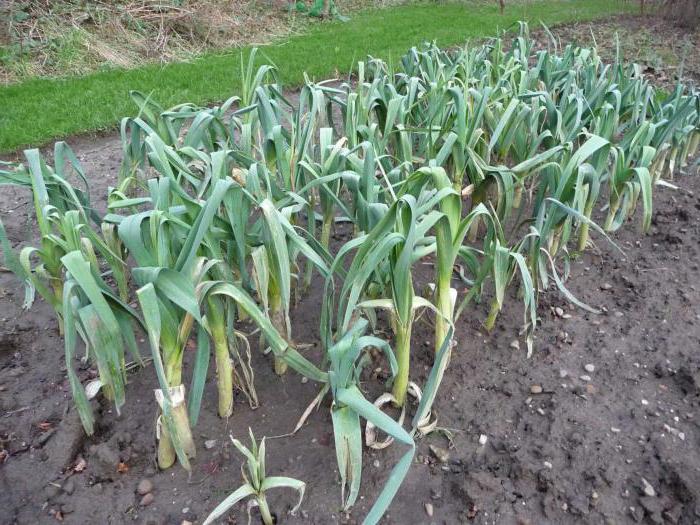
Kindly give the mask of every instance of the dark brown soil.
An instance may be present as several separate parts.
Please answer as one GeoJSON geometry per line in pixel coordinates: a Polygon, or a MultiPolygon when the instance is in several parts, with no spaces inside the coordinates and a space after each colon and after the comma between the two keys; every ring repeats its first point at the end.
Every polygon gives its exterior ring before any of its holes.
{"type": "MultiPolygon", "coordinates": [[[[517,297],[512,296],[490,336],[480,326],[488,311],[486,302],[466,312],[458,325],[458,345],[436,402],[439,425],[454,433],[451,443],[438,432],[419,442],[415,463],[383,522],[388,523],[700,523],[700,180],[695,172],[677,175],[678,190],[656,187],[654,223],[648,236],[641,234],[638,222],[629,224],[613,238],[625,251],[624,257],[603,240],[572,265],[568,287],[581,299],[606,311],[596,316],[571,307],[555,290],[541,296],[535,353],[530,358],[512,346],[523,318],[517,297]],[[449,458],[442,464],[429,450],[429,444],[449,450],[449,458]],[[530,393],[536,384],[542,393],[530,393]]],[[[249,426],[258,437],[289,433],[319,388],[293,373],[277,379],[265,357],[254,351],[254,365],[261,407],[251,411],[244,397],[237,393],[235,415],[227,422],[216,417],[216,394],[210,382],[195,435],[199,451],[191,476],[178,467],[159,473],[154,466],[155,375],[151,367],[131,372],[126,405],[119,416],[104,402],[96,403],[98,422],[96,436],[85,438],[71,403],[61,340],[50,307],[39,301],[29,313],[20,309],[23,289],[13,275],[0,272],[0,523],[137,524],[201,522],[220,500],[240,485],[240,457],[227,436],[246,440],[249,426]],[[154,484],[152,504],[142,508],[136,486],[146,477],[154,484]],[[217,440],[208,450],[206,440],[217,440]]],[[[395,447],[380,452],[366,451],[361,497],[349,516],[342,512],[329,409],[327,402],[295,436],[268,440],[268,474],[293,476],[307,482],[307,493],[298,516],[288,516],[296,495],[281,490],[269,499],[280,523],[360,523],[401,451],[395,447]]],[[[112,135],[71,141],[91,178],[93,194],[101,198],[116,176],[120,155],[118,140],[112,135]]],[[[18,245],[33,237],[29,195],[3,188],[0,207],[11,240],[18,245]]],[[[304,352],[317,356],[321,286],[315,286],[293,312],[294,341],[315,345],[304,352]]],[[[412,378],[422,384],[432,362],[432,332],[426,317],[416,326],[413,342],[412,378]]],[[[380,382],[368,379],[364,385],[370,397],[381,392],[380,382]]],[[[246,523],[245,507],[235,508],[230,523],[246,523]]],[[[419,269],[419,281],[429,277],[430,267],[419,269]]],[[[91,370],[80,369],[81,379],[90,378],[91,370]]],[[[336,242],[349,233],[339,229],[336,242]]]]}

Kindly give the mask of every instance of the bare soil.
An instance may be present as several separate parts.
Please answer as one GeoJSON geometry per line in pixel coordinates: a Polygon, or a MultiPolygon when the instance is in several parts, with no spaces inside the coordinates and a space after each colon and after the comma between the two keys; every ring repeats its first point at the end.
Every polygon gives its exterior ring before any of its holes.
{"type": "MultiPolygon", "coordinates": [[[[700,180],[696,169],[676,175],[677,190],[657,186],[651,233],[643,235],[637,220],[612,236],[625,253],[624,257],[599,236],[594,247],[572,265],[568,286],[581,300],[606,312],[597,316],[572,307],[554,290],[540,296],[536,351],[528,360],[521,340],[520,349],[513,348],[523,316],[518,298],[512,296],[490,335],[480,326],[488,311],[488,302],[473,307],[457,324],[458,345],[436,401],[439,424],[454,433],[451,442],[438,432],[419,442],[415,463],[383,522],[394,524],[423,523],[560,523],[700,523],[700,180]],[[429,445],[448,450],[437,458],[429,445]]],[[[227,436],[245,440],[250,426],[258,437],[288,434],[319,388],[291,372],[281,379],[273,375],[268,358],[254,351],[254,365],[261,407],[251,411],[243,395],[237,394],[234,416],[227,422],[216,417],[216,393],[210,381],[195,436],[199,451],[190,477],[179,466],[160,473],[155,466],[156,377],[150,366],[130,373],[126,405],[119,416],[103,401],[95,401],[98,422],[95,436],[86,438],[71,403],[61,340],[50,307],[39,301],[30,312],[21,310],[22,286],[11,273],[0,272],[0,523],[180,524],[185,520],[199,524],[217,503],[240,484],[240,457],[227,436]],[[141,507],[136,485],[145,478],[153,482],[153,503],[141,507]]],[[[309,484],[299,515],[289,516],[296,495],[280,490],[269,499],[280,523],[360,523],[401,452],[396,446],[384,451],[366,451],[361,496],[350,515],[342,512],[329,409],[327,401],[296,435],[268,440],[268,473],[296,477],[309,484]]],[[[106,188],[115,181],[121,153],[118,138],[108,135],[70,140],[90,177],[92,193],[104,207],[106,188]]],[[[2,188],[0,207],[12,243],[23,244],[35,236],[28,193],[2,188]]],[[[319,353],[318,329],[322,287],[314,285],[293,313],[293,339],[313,346],[303,351],[315,359],[319,353]]],[[[412,378],[422,384],[432,363],[432,331],[427,317],[418,322],[413,339],[412,378]]],[[[371,399],[382,391],[381,380],[368,376],[363,386],[371,399]]],[[[242,504],[231,513],[230,523],[246,523],[246,510],[242,504]]],[[[417,289],[431,276],[431,267],[419,266],[417,289]]],[[[333,236],[336,243],[346,240],[350,232],[340,227],[333,236]]],[[[84,367],[78,373],[88,380],[95,372],[84,367]]]]}

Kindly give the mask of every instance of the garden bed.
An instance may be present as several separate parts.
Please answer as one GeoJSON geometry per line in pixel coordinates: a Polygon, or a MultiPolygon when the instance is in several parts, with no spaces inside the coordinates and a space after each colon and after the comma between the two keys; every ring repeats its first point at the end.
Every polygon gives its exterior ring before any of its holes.
{"type": "MultiPolygon", "coordinates": [[[[535,352],[531,358],[511,347],[522,313],[515,303],[505,310],[493,335],[485,335],[478,321],[460,322],[457,332],[458,345],[437,402],[438,423],[455,431],[448,462],[442,465],[428,449],[431,444],[447,450],[448,441],[434,436],[419,442],[417,461],[391,507],[386,523],[452,523],[472,518],[475,523],[573,523],[582,520],[621,523],[643,520],[645,505],[678,517],[678,523],[692,523],[700,512],[700,323],[697,317],[700,300],[700,178],[682,175],[677,182],[682,189],[659,191],[652,233],[641,238],[632,226],[615,237],[628,255],[625,259],[602,241],[573,266],[570,288],[589,304],[608,308],[601,317],[570,309],[556,291],[541,300],[535,352]],[[648,480],[660,497],[654,500],[644,499],[641,478],[648,480]],[[563,319],[551,310],[560,306],[571,318],[563,319]],[[542,385],[542,394],[531,395],[532,385],[542,385]],[[426,514],[425,503],[433,505],[433,519],[426,514]],[[478,445],[481,433],[489,437],[485,446],[478,445]],[[583,369],[586,363],[596,366],[592,374],[583,369]]],[[[253,412],[238,394],[233,416],[227,423],[205,409],[196,433],[203,440],[217,440],[212,449],[201,448],[191,480],[181,468],[157,473],[154,464],[155,379],[149,369],[132,373],[128,402],[120,419],[105,405],[96,436],[87,440],[71,405],[61,343],[50,308],[43,304],[28,313],[18,308],[23,291],[12,274],[0,274],[4,296],[0,304],[2,343],[0,347],[0,439],[10,455],[0,467],[0,504],[9,523],[54,523],[49,511],[64,509],[64,523],[181,523],[182,519],[201,520],[239,481],[240,458],[228,439],[229,433],[243,440],[250,425],[258,436],[288,434],[318,389],[292,372],[280,381],[260,354],[254,354],[261,407],[253,412]],[[139,509],[138,483],[145,478],[154,481],[154,503],[139,509]],[[129,470],[119,475],[109,461],[119,455],[129,470]],[[88,465],[82,473],[71,472],[81,456],[88,465]],[[70,494],[55,487],[68,485],[70,494]]],[[[299,517],[282,516],[282,523],[358,522],[397,456],[393,451],[366,454],[362,499],[347,520],[339,511],[340,500],[329,412],[325,404],[295,436],[269,440],[268,471],[304,479],[310,484],[299,517]]],[[[316,343],[320,285],[293,311],[297,342],[316,343]]],[[[431,332],[420,323],[416,331],[413,368],[422,380],[431,362],[431,332]]],[[[119,162],[117,153],[87,141],[75,147],[111,175],[119,162]]],[[[20,240],[28,217],[20,206],[8,226],[20,240]]],[[[292,507],[294,494],[281,492],[271,497],[273,508],[285,510],[292,507]]],[[[216,393],[209,388],[204,402],[212,408],[216,393]]],[[[482,320],[488,311],[485,305],[479,311],[482,320]]]]}
{"type": "MultiPolygon", "coordinates": [[[[594,234],[595,246],[573,263],[567,286],[578,298],[605,312],[597,316],[573,307],[553,289],[539,298],[535,351],[529,359],[517,333],[523,310],[514,292],[489,335],[480,324],[489,312],[486,301],[456,323],[457,345],[434,408],[451,441],[438,432],[418,441],[414,464],[384,519],[385,523],[489,523],[664,522],[692,523],[700,517],[700,333],[699,312],[700,180],[688,173],[675,175],[678,189],[656,187],[652,225],[648,235],[639,235],[639,216],[613,236],[625,255],[594,234]]],[[[13,274],[0,273],[0,448],[4,454],[0,469],[0,505],[5,523],[164,523],[201,522],[223,497],[239,485],[241,457],[230,443],[229,434],[245,441],[250,426],[258,437],[268,436],[268,472],[307,481],[307,493],[297,516],[286,515],[295,502],[293,493],[273,493],[269,499],[280,523],[360,523],[401,452],[397,444],[385,451],[366,451],[361,496],[349,516],[342,512],[329,407],[327,401],[294,436],[287,436],[320,387],[291,371],[281,379],[273,374],[268,357],[253,351],[260,408],[252,410],[238,392],[233,417],[226,421],[215,416],[215,381],[208,382],[195,439],[200,445],[191,475],[179,467],[159,472],[154,464],[156,403],[152,391],[158,386],[151,368],[130,372],[127,403],[119,417],[108,402],[99,401],[95,436],[86,438],[71,401],[62,344],[51,308],[41,301],[29,312],[21,311],[22,287],[13,274]],[[149,494],[145,501],[136,489],[144,478],[152,483],[149,494]]],[[[106,136],[70,141],[90,178],[93,194],[103,199],[118,170],[122,152],[117,138],[106,136]]],[[[295,343],[311,345],[302,352],[319,360],[319,305],[323,299],[323,283],[318,279],[292,312],[295,343]]],[[[34,237],[29,194],[5,189],[0,197],[3,219],[13,245],[34,237]]],[[[433,327],[425,315],[413,327],[412,376],[422,385],[433,362],[433,327]]],[[[416,291],[432,278],[432,266],[418,264],[415,276],[416,291]]],[[[353,228],[340,224],[333,237],[332,247],[350,238],[353,228]]],[[[379,395],[380,381],[366,376],[369,400],[379,395]]],[[[244,508],[235,508],[236,523],[246,522],[244,508]]],[[[92,373],[87,369],[78,371],[84,380],[92,373]]],[[[379,358],[369,370],[386,365],[379,358]]]]}

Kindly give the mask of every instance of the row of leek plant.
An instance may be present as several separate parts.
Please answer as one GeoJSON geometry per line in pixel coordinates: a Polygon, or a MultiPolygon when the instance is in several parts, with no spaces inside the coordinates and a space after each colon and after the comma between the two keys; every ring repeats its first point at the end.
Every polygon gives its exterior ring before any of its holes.
{"type": "Polygon", "coordinates": [[[321,84],[308,84],[300,97],[309,109],[295,112],[276,88],[257,87],[257,119],[250,119],[238,135],[234,132],[213,148],[231,148],[233,157],[263,160],[284,195],[298,204],[290,222],[307,226],[312,235],[316,225],[315,201],[321,203],[319,243],[328,250],[331,225],[340,218],[354,223],[357,239],[349,244],[359,249],[343,281],[337,338],[327,338],[327,347],[350,330],[360,311],[372,318],[367,309],[388,308],[395,337],[397,365],[393,388],[396,404],[403,404],[406,392],[411,327],[417,307],[428,306],[436,309],[436,350],[440,346],[455,315],[456,290],[451,288],[452,266],[460,256],[472,272],[471,288],[456,313],[481,294],[486,278],[493,279],[495,295],[486,326],[491,329],[503,304],[507,285],[519,274],[529,334],[536,321],[536,292],[547,287],[551,271],[557,285],[571,300],[551,259],[566,249],[573,227],[578,228],[578,250],[586,248],[593,209],[607,184],[609,204],[605,228],[612,231],[633,215],[641,193],[644,210],[643,227],[649,228],[652,184],[658,181],[664,169],[674,169],[655,153],[673,148],[672,158],[683,162],[697,150],[698,96],[678,90],[662,102],[633,67],[631,76],[619,60],[613,68],[604,66],[594,51],[568,47],[562,57],[544,51],[538,54],[535,68],[529,67],[530,42],[521,35],[506,53],[500,39],[480,49],[449,55],[433,47],[413,51],[402,60],[403,70],[389,76],[386,64],[370,59],[371,80],[366,81],[362,64],[356,84],[339,89],[321,84]],[[410,265],[434,251],[438,260],[434,304],[414,295],[410,265]],[[502,226],[514,209],[520,209],[519,224],[529,226],[525,236],[508,239],[502,226]],[[475,239],[479,225],[477,218],[482,218],[487,230],[483,250],[462,244],[469,229],[475,239]],[[340,139],[334,142],[333,104],[342,113],[340,139]],[[463,217],[461,193],[472,194],[472,209],[463,217]],[[426,179],[443,195],[424,195],[426,179]],[[257,133],[263,143],[256,151],[249,138],[257,133]],[[435,199],[422,209],[415,198],[435,199]],[[531,216],[522,218],[526,204],[531,207],[531,216]],[[433,168],[419,168],[429,159],[433,168]],[[535,195],[522,204],[524,194],[535,195]]]}
{"type": "Polygon", "coordinates": [[[140,114],[121,123],[124,157],[118,183],[108,196],[108,214],[102,217],[90,206],[87,193],[66,182],[66,160],[80,179],[86,178],[68,147],[57,144],[54,169],[45,165],[35,150],[26,152],[27,164],[0,171],[3,182],[32,188],[42,245],[13,256],[4,229],[0,230],[7,266],[14,270],[55,309],[66,330],[66,355],[74,397],[88,433],[94,424],[87,396],[72,367],[78,335],[98,369],[101,392],[119,408],[124,404],[126,349],[141,363],[134,331],[146,331],[160,388],[159,464],[165,468],[178,459],[186,468],[196,452],[191,429],[198,419],[213,341],[220,417],[232,415],[234,385],[256,403],[254,376],[239,322],[248,317],[261,329],[262,342],[273,351],[275,372],[283,374],[287,366],[323,384],[317,403],[330,391],[338,462],[349,509],[359,493],[362,458],[360,416],[410,448],[395,467],[367,520],[374,523],[387,507],[410,466],[415,435],[421,433],[453,347],[454,322],[469,304],[486,296],[489,281],[493,291],[486,329],[493,328],[511,283],[518,282],[529,351],[536,322],[537,296],[553,281],[570,300],[589,309],[567,291],[554,260],[569,257],[569,243],[576,236],[577,252],[586,248],[591,227],[606,235],[592,220],[594,209],[605,207],[604,230],[613,231],[634,215],[638,200],[642,200],[644,229],[650,226],[653,188],[698,150],[700,98],[680,85],[668,96],[659,96],[634,66],[605,65],[592,49],[534,50],[524,27],[507,50],[502,37],[483,45],[447,53],[432,45],[412,49],[394,69],[375,57],[360,65],[353,84],[306,83],[295,105],[283,95],[273,66],[256,69],[254,53],[243,70],[244,93],[212,109],[185,104],[165,110],[149,97],[133,93],[140,114]],[[392,401],[405,408],[410,382],[411,333],[418,309],[433,310],[435,321],[435,361],[409,434],[364,397],[358,386],[370,346],[383,349],[391,369],[392,401]],[[320,328],[326,358],[316,367],[294,348],[290,315],[294,300],[307,290],[315,271],[326,283],[320,328]],[[432,291],[424,296],[415,292],[413,266],[428,257],[436,261],[432,291]],[[387,310],[395,348],[366,331],[378,323],[377,309],[387,310]],[[197,348],[189,391],[182,385],[184,348],[193,337],[197,348]],[[353,224],[354,237],[338,248],[331,246],[331,232],[339,221],[353,224]],[[462,267],[463,299],[453,269],[462,267]],[[140,308],[130,307],[131,283],[140,308]]]}

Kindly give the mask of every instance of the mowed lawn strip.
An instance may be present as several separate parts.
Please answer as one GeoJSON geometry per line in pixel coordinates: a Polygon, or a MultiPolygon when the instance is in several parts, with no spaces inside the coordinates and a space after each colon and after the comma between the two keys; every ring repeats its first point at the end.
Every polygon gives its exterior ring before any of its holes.
{"type": "MultiPolygon", "coordinates": [[[[618,0],[536,0],[530,3],[507,6],[504,15],[500,15],[496,4],[438,3],[411,5],[356,13],[349,22],[330,22],[317,25],[304,34],[293,36],[279,43],[262,46],[261,61],[266,56],[278,66],[284,85],[290,87],[302,84],[304,71],[317,80],[350,71],[355,63],[368,55],[397,60],[409,47],[432,39],[442,46],[460,44],[471,38],[485,37],[520,20],[527,20],[533,25],[543,22],[548,25],[606,17],[633,9],[632,4],[618,0]]],[[[187,62],[145,66],[137,69],[104,71],[84,76],[61,79],[34,79],[0,88],[0,151],[7,152],[23,146],[39,146],[51,140],[82,132],[99,130],[115,126],[121,117],[134,114],[137,109],[127,94],[132,89],[152,94],[153,99],[165,107],[185,102],[203,105],[222,101],[239,91],[241,53],[247,54],[247,47],[224,53],[208,54],[187,62]]]]}

